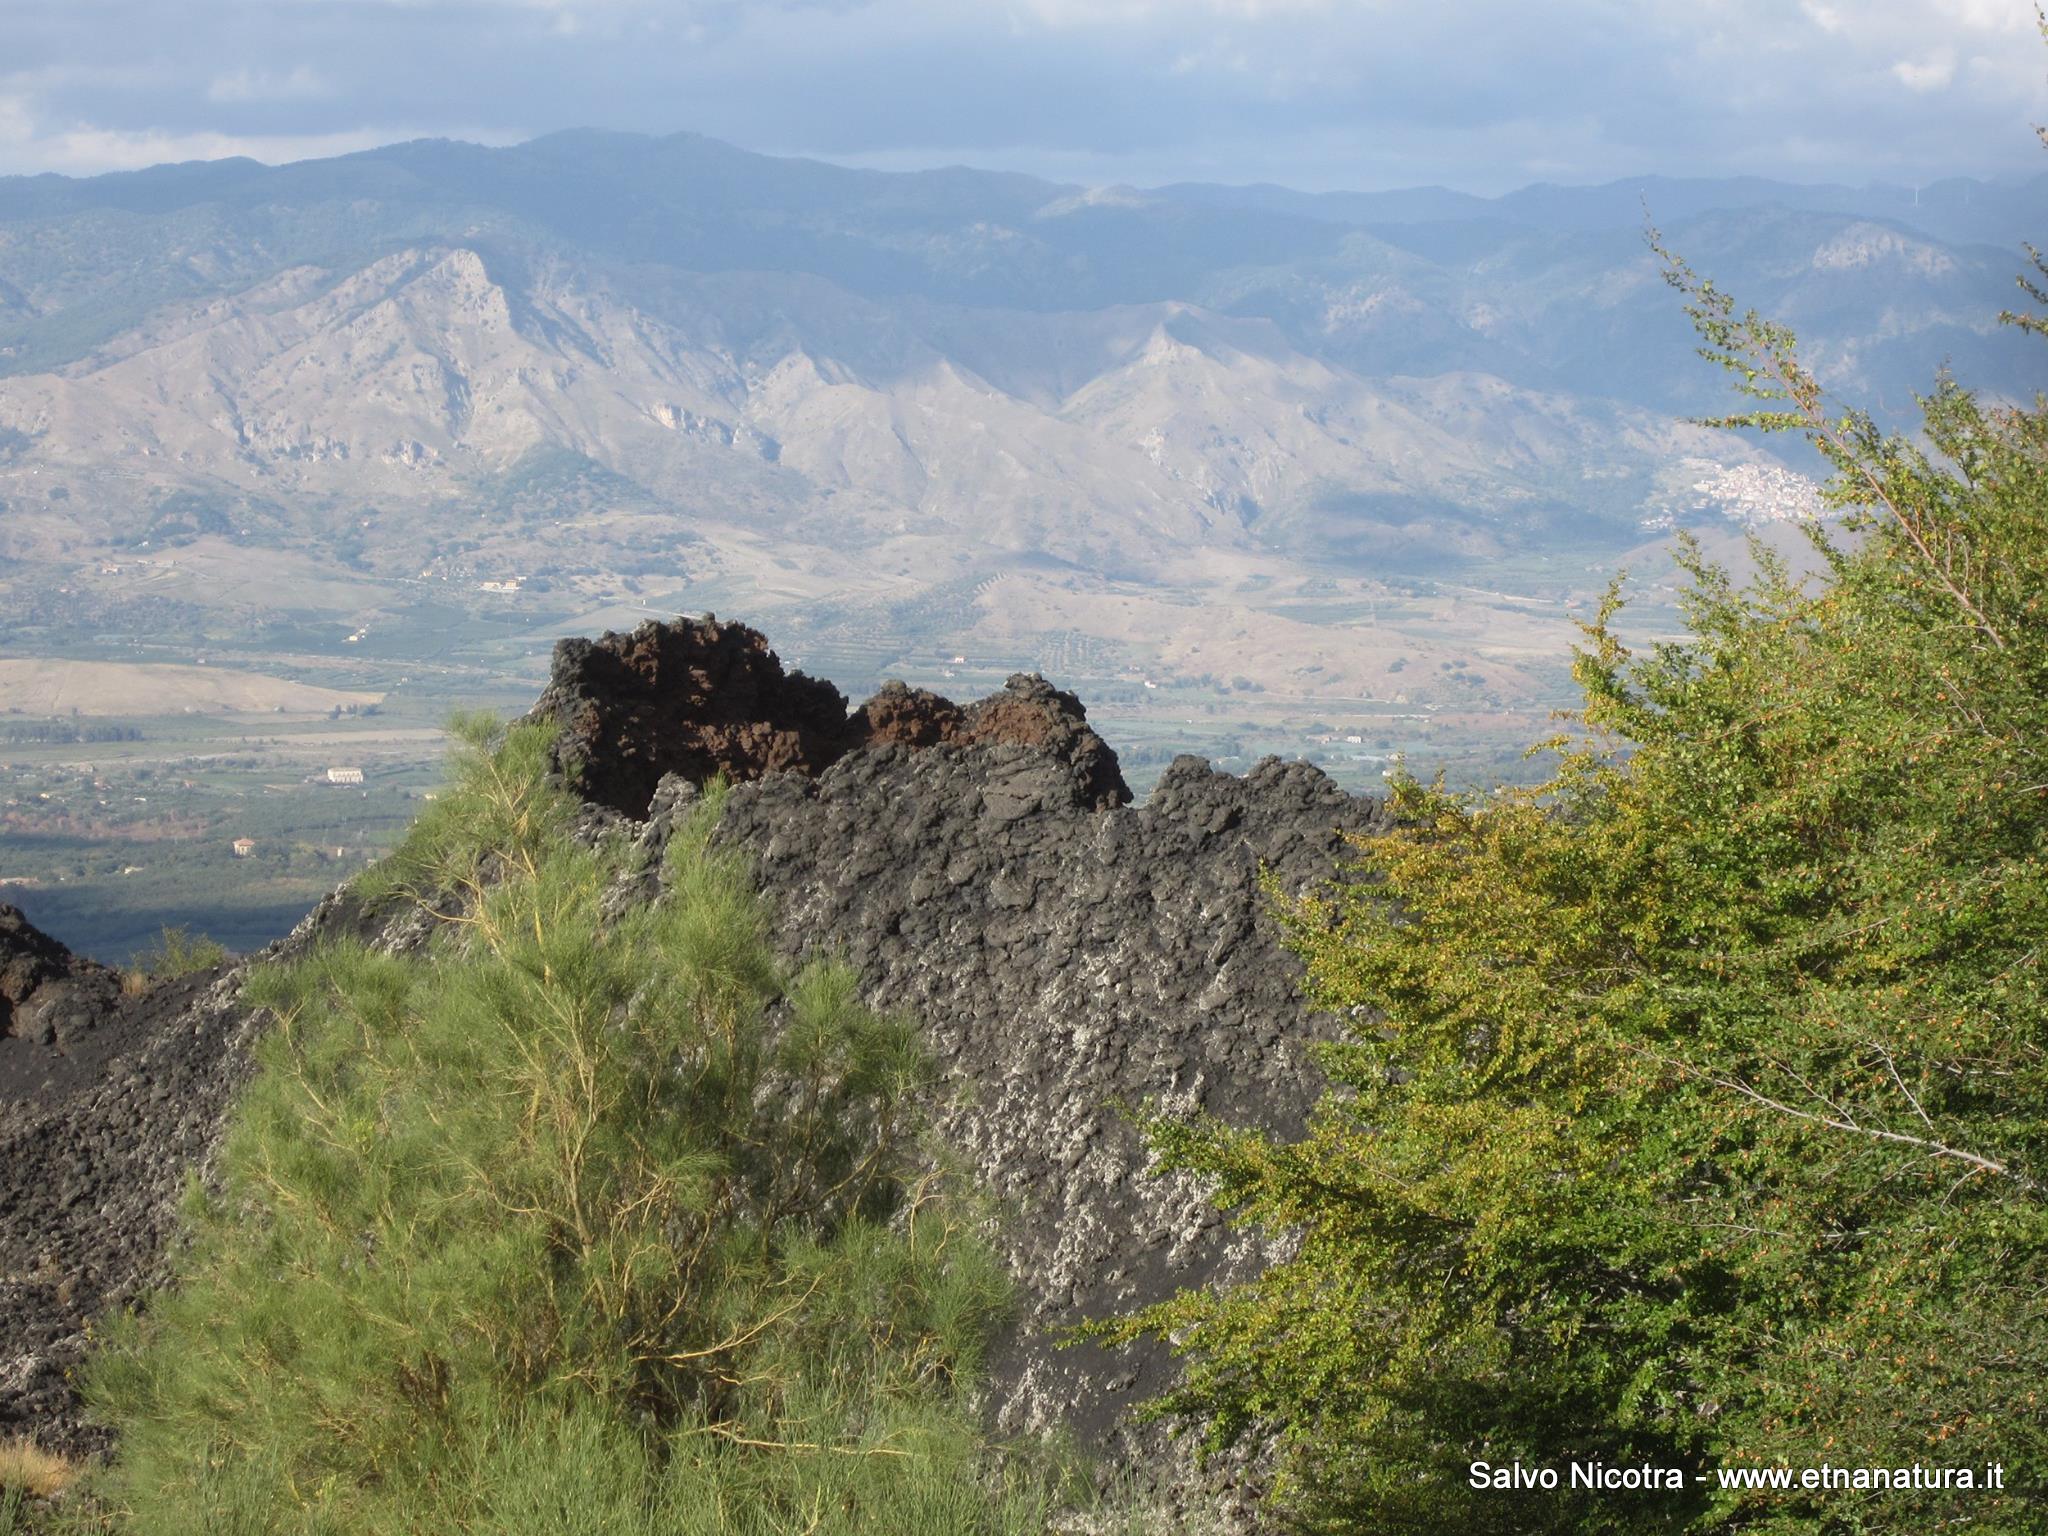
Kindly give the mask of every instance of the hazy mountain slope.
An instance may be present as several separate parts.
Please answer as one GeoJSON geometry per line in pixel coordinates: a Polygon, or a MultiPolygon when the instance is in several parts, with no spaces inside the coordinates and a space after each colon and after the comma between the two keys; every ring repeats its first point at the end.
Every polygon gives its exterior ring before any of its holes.
{"type": "MultiPolygon", "coordinates": [[[[899,539],[964,541],[991,555],[1037,554],[1103,573],[1168,576],[1184,549],[1275,543],[1268,514],[1383,500],[1496,526],[1495,536],[1567,538],[1583,513],[1634,518],[1641,502],[1581,494],[1587,462],[1626,468],[1639,486],[1696,442],[1647,415],[1576,409],[1476,375],[1486,408],[1457,407],[1454,430],[1439,420],[1459,391],[1389,390],[1298,349],[1273,323],[1230,320],[1182,303],[1058,317],[1038,327],[1011,313],[944,316],[956,334],[981,318],[979,355],[1001,363],[1008,389],[946,355],[947,325],[811,287],[797,307],[776,307],[777,284],[752,274],[752,305],[732,303],[738,279],[683,305],[671,284],[665,321],[627,304],[612,280],[587,288],[569,268],[500,277],[476,250],[460,248],[399,251],[348,274],[298,267],[232,297],[166,308],[64,369],[0,380],[0,425],[36,472],[69,473],[72,522],[114,540],[147,538],[166,490],[337,508],[359,501],[495,507],[532,455],[565,452],[609,475],[607,494],[747,523],[828,548],[875,548],[899,539]],[[1029,330],[1054,339],[1005,360],[1003,341],[1029,330]],[[852,308],[862,323],[806,322],[852,308]]],[[[1359,544],[1356,532],[1308,541],[1321,554],[1359,544]]]]}
{"type": "MultiPolygon", "coordinates": [[[[1335,353],[1368,373],[1472,366],[1583,390],[1602,376],[1582,367],[1539,378],[1569,348],[1583,304],[1647,271],[1640,236],[1644,203],[1694,251],[1739,254],[1731,283],[1806,266],[1846,229],[1874,221],[1936,245],[1992,239],[1998,251],[1947,251],[1932,279],[1948,307],[1981,316],[1986,292],[2005,297],[2019,232],[2032,233],[2048,205],[2048,179],[2016,187],[1972,183],[1926,189],[1917,211],[1894,189],[1803,188],[1770,183],[1631,182],[1590,189],[1536,188],[1496,201],[1435,192],[1311,197],[1253,188],[1250,205],[1218,188],[1094,191],[966,169],[909,174],[870,172],[751,154],[704,138],[565,133],[503,151],[431,140],[273,169],[236,161],[74,181],[44,176],[0,182],[0,368],[24,372],[68,361],[134,323],[152,304],[237,289],[295,263],[347,270],[401,245],[465,244],[501,267],[565,258],[581,269],[604,265],[636,291],[651,271],[810,274],[867,297],[1053,313],[1176,300],[1277,319],[1302,351],[1335,353]],[[1468,238],[1433,242],[1417,230],[1446,225],[1468,238]]],[[[1687,353],[1667,324],[1652,334],[1662,368],[1642,368],[1620,395],[1688,373],[1687,353]]],[[[1883,324],[1883,308],[1852,292],[1840,324],[1867,331],[1883,324]]],[[[1612,354],[1615,336],[1596,330],[1597,349],[1612,354]]]]}
{"type": "Polygon", "coordinates": [[[1293,215],[1358,226],[1483,221],[1559,230],[1625,226],[1639,222],[1645,211],[1665,221],[1750,209],[1799,210],[1885,219],[1943,240],[2008,245],[2036,237],[2041,209],[2048,204],[2048,175],[2014,183],[1952,178],[1917,187],[1878,185],[1858,188],[1835,184],[1792,184],[1755,177],[1709,179],[1648,176],[1591,186],[1535,185],[1492,199],[1435,187],[1372,193],[1334,192],[1310,194],[1272,185],[1229,186],[1189,182],[1159,189],[1162,195],[1201,206],[1293,215]]]}
{"type": "MultiPolygon", "coordinates": [[[[0,182],[1,452],[71,475],[62,527],[16,497],[0,545],[17,550],[237,527],[348,541],[374,568],[431,570],[447,550],[452,504],[484,514],[462,537],[495,573],[544,565],[565,473],[579,508],[632,503],[687,518],[652,538],[650,554],[717,524],[873,559],[880,573],[969,575],[977,561],[962,543],[1117,573],[1161,575],[1188,544],[1267,545],[1369,568],[1425,550],[1477,556],[1657,516],[1674,443],[1634,426],[1616,440],[1599,407],[1580,408],[1537,465],[1518,443],[1560,433],[1528,393],[1700,413],[1720,400],[1635,228],[1581,229],[1618,195],[1409,200],[1416,208],[1478,217],[1363,231],[1291,211],[1257,213],[1180,194],[1098,193],[961,170],[900,177],[769,158],[699,139],[565,134],[507,151],[429,142],[296,166],[171,167],[127,177],[0,182]],[[1515,387],[1455,430],[1369,381],[1489,374],[1515,387]],[[1172,367],[1132,370],[1167,314],[1266,321],[1172,367]],[[381,498],[445,508],[394,539],[368,503],[381,498]],[[521,539],[507,549],[503,513],[516,502],[521,539]]],[[[2007,292],[2007,253],[1953,247],[1864,218],[1755,210],[1683,224],[1673,237],[1729,283],[1802,328],[1823,377],[1895,412],[1950,358],[2011,395],[2030,390],[2033,361],[1988,325],[2007,292]]]]}
{"type": "MultiPolygon", "coordinates": [[[[533,677],[553,636],[707,608],[771,622],[809,666],[860,692],[897,673],[945,687],[1044,666],[1121,712],[1140,771],[1191,747],[1225,756],[1342,744],[1339,771],[1372,778],[1388,752],[1545,729],[1571,627],[1623,556],[1678,525],[1731,531],[1811,509],[1810,464],[1682,423],[1727,402],[1642,239],[1642,184],[1477,198],[1441,191],[1307,197],[1280,189],[1084,188],[962,169],[898,175],[766,157],[700,138],[569,133],[504,150],[430,141],[277,168],[232,161],[89,179],[0,179],[0,650],[121,664],[226,665],[440,715],[421,686],[472,696],[533,677]]],[[[2021,252],[1979,240],[2030,223],[2043,186],[1930,188],[1913,220],[1890,191],[1656,183],[1646,194],[1676,244],[1743,298],[1794,322],[1824,379],[1897,414],[1949,358],[1963,375],[2016,395],[2042,382],[2034,353],[1993,326],[2021,252]]],[[[1665,568],[1653,561],[1643,625],[1664,623],[1665,568]]]]}

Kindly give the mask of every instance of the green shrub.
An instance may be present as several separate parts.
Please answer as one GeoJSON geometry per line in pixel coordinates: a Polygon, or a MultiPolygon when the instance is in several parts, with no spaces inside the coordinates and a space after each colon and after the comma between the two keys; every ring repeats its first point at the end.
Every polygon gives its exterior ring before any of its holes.
{"type": "Polygon", "coordinates": [[[405,898],[433,902],[452,896],[475,902],[492,879],[508,867],[529,880],[536,874],[538,859],[563,842],[574,816],[574,805],[548,783],[550,731],[531,726],[506,730],[490,713],[460,713],[449,722],[451,781],[445,793],[427,805],[396,850],[355,877],[351,888],[367,905],[384,906],[405,898]]]}
{"type": "Polygon", "coordinates": [[[256,977],[249,994],[276,1014],[224,1147],[219,1192],[191,1197],[198,1242],[177,1287],[117,1333],[92,1372],[91,1399],[120,1432],[121,1455],[95,1491],[147,1536],[374,1533],[1009,1532],[1040,1528],[1057,1479],[1041,1458],[992,1455],[967,1408],[984,1336],[1006,1299],[1001,1270],[973,1233],[974,1213],[935,1176],[912,1177],[908,1097],[928,1071],[908,1025],[867,1012],[843,968],[783,972],[742,862],[707,845],[716,795],[671,843],[667,898],[607,920],[599,902],[620,856],[568,838],[574,808],[544,782],[545,734],[522,725],[497,742],[469,727],[454,785],[391,862],[378,896],[459,891],[466,899],[424,956],[393,956],[342,943],[256,977]]]}
{"type": "Polygon", "coordinates": [[[167,926],[162,929],[155,946],[134,956],[133,968],[152,981],[172,979],[219,966],[227,960],[228,953],[224,946],[202,934],[195,936],[182,926],[167,926]]]}
{"type": "Polygon", "coordinates": [[[1296,1256],[1224,1294],[1188,1294],[1108,1331],[1171,1339],[1188,1368],[1166,1403],[1223,1442],[1256,1430],[1283,1436],[1293,1509],[1309,1530],[1351,1532],[2043,1532],[2048,1524],[2048,807],[2048,399],[2003,408],[1944,380],[1925,404],[1925,441],[1905,441],[1827,403],[1784,332],[1672,261],[1706,343],[1764,405],[1740,425],[1806,432],[1836,468],[1831,500],[1855,511],[1849,541],[1814,531],[1827,579],[1804,585],[1758,546],[1759,576],[1745,589],[1686,546],[1688,635],[1633,653],[1615,630],[1612,595],[1578,659],[1584,737],[1559,739],[1549,783],[1478,797],[1398,778],[1399,829],[1360,841],[1361,868],[1285,912],[1318,1000],[1356,1022],[1321,1058],[1334,1084],[1306,1136],[1289,1142],[1202,1121],[1154,1128],[1166,1164],[1208,1175],[1237,1217],[1296,1237],[1296,1256]],[[1724,1472],[1825,1467],[1966,1470],[1975,1488],[1725,1487],[1724,1472]],[[1677,1469],[1677,1492],[1590,1492],[1566,1482],[1572,1463],[1677,1469]],[[1476,1462],[1556,1471],[1559,1491],[1473,1487],[1476,1462]]]}

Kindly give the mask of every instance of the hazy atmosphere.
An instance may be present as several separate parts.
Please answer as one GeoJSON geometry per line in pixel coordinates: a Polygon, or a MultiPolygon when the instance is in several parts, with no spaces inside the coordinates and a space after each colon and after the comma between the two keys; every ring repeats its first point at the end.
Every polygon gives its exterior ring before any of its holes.
{"type": "Polygon", "coordinates": [[[239,154],[274,163],[438,135],[504,144],[566,127],[700,132],[766,150],[897,169],[960,162],[1085,182],[1269,181],[1316,191],[1438,184],[1490,194],[1533,181],[1585,182],[1646,174],[1895,182],[2031,172],[2029,123],[2048,111],[2023,0],[1570,0],[1417,5],[1381,0],[71,0],[7,0],[0,70],[0,172],[85,173],[239,154]]]}

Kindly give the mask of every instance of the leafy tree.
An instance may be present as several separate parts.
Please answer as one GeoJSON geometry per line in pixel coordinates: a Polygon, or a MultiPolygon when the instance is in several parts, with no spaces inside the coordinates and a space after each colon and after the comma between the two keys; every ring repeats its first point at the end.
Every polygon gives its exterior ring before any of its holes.
{"type": "Polygon", "coordinates": [[[1994,404],[1945,376],[1923,404],[1924,443],[1906,440],[1826,398],[1784,329],[1748,312],[1657,244],[1712,357],[1733,370],[1752,407],[1726,424],[1805,434],[1829,460],[1843,534],[1812,529],[1825,579],[1804,583],[1759,544],[1745,584],[1682,542],[1688,635],[1637,650],[1622,641],[1611,590],[1576,657],[1581,727],[1545,745],[1554,769],[1542,786],[1470,797],[1406,776],[1392,786],[1399,829],[1361,840],[1354,870],[1282,911],[1317,1002],[1352,1021],[1320,1058],[1333,1084],[1305,1136],[1291,1142],[1205,1120],[1152,1128],[1165,1164],[1206,1174],[1237,1219],[1297,1237],[1295,1256],[1235,1290],[1183,1296],[1102,1330],[1171,1339],[1187,1369],[1160,1409],[1203,1425],[1212,1445],[1274,1431],[1284,1447],[1280,1501],[1309,1531],[2048,1531],[2048,603],[2048,402],[1994,404]],[[1505,1492],[1471,1487],[1470,1463],[1568,1469],[1571,1462],[1678,1467],[1681,1492],[1505,1492]],[[1971,1490],[1800,1489],[1804,1468],[1970,1468],[1971,1490]],[[1727,1488],[1724,1472],[1790,1467],[1789,1491],[1727,1488]]]}

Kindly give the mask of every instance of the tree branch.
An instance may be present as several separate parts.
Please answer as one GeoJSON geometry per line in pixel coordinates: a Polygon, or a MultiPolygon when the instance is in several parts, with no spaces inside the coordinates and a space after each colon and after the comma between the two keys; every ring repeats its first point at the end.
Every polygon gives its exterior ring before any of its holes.
{"type": "Polygon", "coordinates": [[[1679,1060],[1645,1052],[1653,1061],[1732,1092],[1762,1106],[1803,1121],[1878,1140],[1919,1148],[1940,1157],[1955,1159],[1981,1171],[2009,1178],[2028,1190],[2035,1188],[2034,1181],[2001,1162],[1932,1139],[1861,1125],[1850,1119],[1804,1111],[1764,1094],[1737,1078],[1723,1077],[1679,1060]]]}

